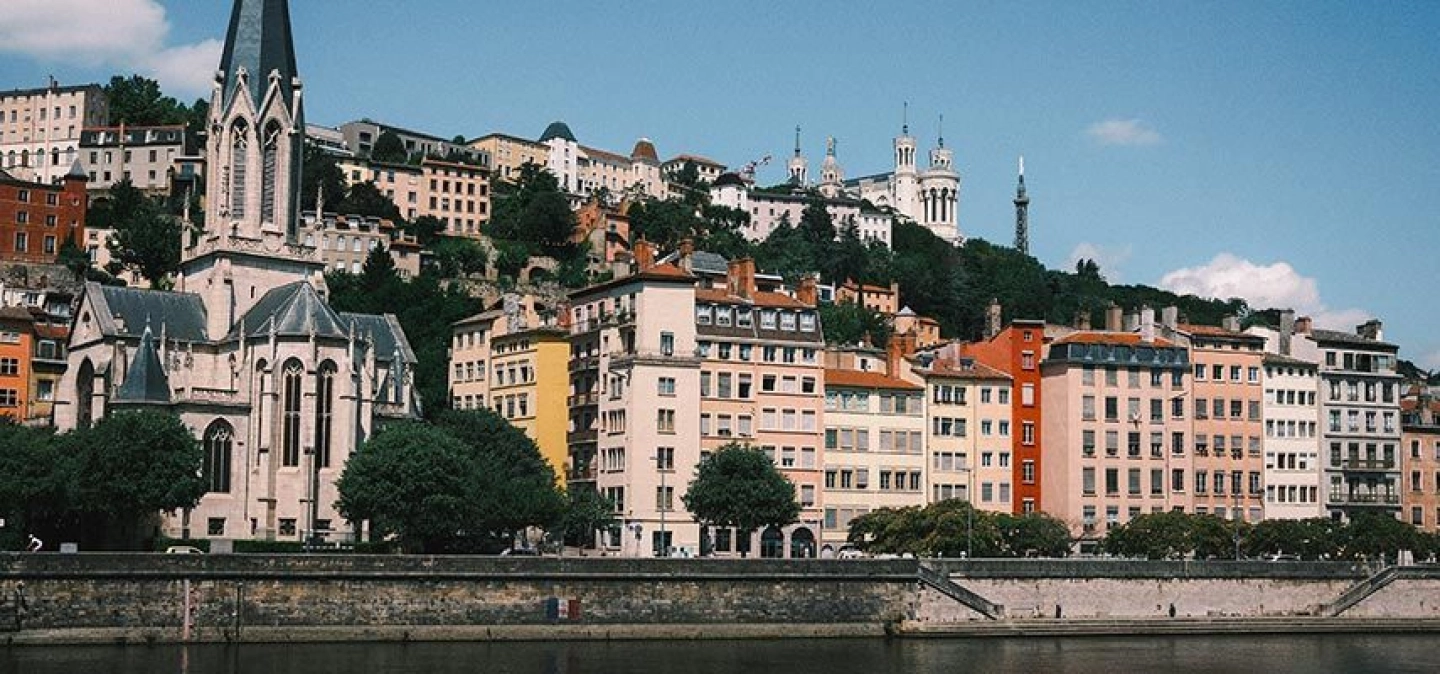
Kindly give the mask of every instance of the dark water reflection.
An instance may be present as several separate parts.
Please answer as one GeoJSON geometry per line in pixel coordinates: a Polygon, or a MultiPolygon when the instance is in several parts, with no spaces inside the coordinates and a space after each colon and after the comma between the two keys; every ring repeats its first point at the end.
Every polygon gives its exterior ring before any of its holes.
{"type": "Polygon", "coordinates": [[[1314,636],[1267,636],[889,640],[871,639],[672,642],[610,642],[250,645],[236,646],[24,647],[0,648],[0,672],[22,674],[80,673],[107,674],[362,674],[534,673],[563,674],[630,672],[678,674],[743,673],[824,674],[896,672],[1018,674],[1114,674],[1142,672],[1225,674],[1230,672],[1303,673],[1440,672],[1440,650],[1433,635],[1318,635],[1314,636]]]}

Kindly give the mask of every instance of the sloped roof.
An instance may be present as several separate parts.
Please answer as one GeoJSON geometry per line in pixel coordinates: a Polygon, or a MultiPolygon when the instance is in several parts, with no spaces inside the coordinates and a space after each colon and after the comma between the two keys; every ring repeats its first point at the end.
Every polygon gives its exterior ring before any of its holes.
{"type": "Polygon", "coordinates": [[[166,338],[194,342],[206,341],[206,310],[198,294],[139,289],[86,283],[86,293],[96,301],[95,314],[103,335],[140,337],[147,322],[165,334],[166,338]]]}
{"type": "Polygon", "coordinates": [[[1176,326],[1178,331],[1194,336],[1251,341],[1264,341],[1263,337],[1248,333],[1229,330],[1222,327],[1205,325],[1181,323],[1176,326]]]}
{"type": "Polygon", "coordinates": [[[727,172],[719,175],[712,184],[712,187],[722,187],[732,185],[744,187],[746,184],[740,175],[734,172],[727,172]]]}
{"type": "Polygon", "coordinates": [[[1370,339],[1353,333],[1314,328],[1308,333],[1317,342],[1327,342],[1349,344],[1357,346],[1375,348],[1387,350],[1399,350],[1397,345],[1370,339]]]}
{"type": "Polygon", "coordinates": [[[1056,340],[1055,344],[1079,343],[1084,344],[1098,344],[1165,347],[1174,346],[1170,341],[1157,337],[1151,342],[1144,342],[1139,334],[1124,332],[1094,331],[1082,331],[1067,335],[1056,340]]]}
{"type": "Polygon", "coordinates": [[[127,370],[125,379],[115,395],[116,402],[169,404],[171,394],[170,386],[154,344],[151,328],[147,325],[144,330],[139,346],[127,370]]]}
{"type": "Polygon", "coordinates": [[[1306,367],[1313,369],[1318,367],[1317,363],[1312,362],[1280,354],[1267,353],[1263,355],[1262,361],[1266,364],[1306,367]]]}
{"type": "Polygon", "coordinates": [[[544,142],[557,137],[572,142],[578,142],[566,123],[559,121],[554,121],[548,125],[540,137],[539,142],[544,143],[544,142]]]}
{"type": "Polygon", "coordinates": [[[909,390],[918,390],[922,388],[920,385],[876,372],[826,368],[824,385],[844,387],[909,390]]]}
{"type": "Polygon", "coordinates": [[[348,338],[348,325],[319,295],[312,285],[304,280],[271,289],[253,306],[231,330],[229,338],[239,337],[240,326],[244,326],[247,337],[265,337],[273,330],[275,334],[283,336],[308,336],[313,334],[319,337],[348,338]]]}
{"type": "Polygon", "coordinates": [[[238,0],[234,4],[220,65],[225,77],[222,105],[228,107],[233,100],[239,68],[244,68],[247,74],[249,94],[257,107],[261,104],[272,71],[278,71],[281,99],[288,105],[292,97],[292,80],[297,74],[296,62],[291,34],[291,26],[287,0],[238,0]]]}
{"type": "Polygon", "coordinates": [[[973,360],[968,359],[964,362],[958,362],[950,360],[938,360],[933,363],[928,374],[934,376],[953,378],[976,379],[1000,379],[1007,380],[1014,379],[1011,375],[1001,370],[994,368],[973,360]]]}
{"type": "Polygon", "coordinates": [[[346,325],[354,325],[357,338],[368,335],[374,339],[376,359],[383,362],[391,360],[397,349],[402,361],[409,364],[417,363],[417,359],[404,332],[395,316],[390,314],[378,315],[368,314],[342,313],[338,315],[346,325]]]}

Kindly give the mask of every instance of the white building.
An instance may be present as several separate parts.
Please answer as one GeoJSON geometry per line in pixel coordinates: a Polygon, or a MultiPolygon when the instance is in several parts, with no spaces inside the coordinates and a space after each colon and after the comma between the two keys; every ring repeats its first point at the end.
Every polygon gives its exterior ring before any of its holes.
{"type": "Polygon", "coordinates": [[[1316,363],[1278,354],[1267,354],[1264,358],[1264,398],[1262,413],[1265,428],[1263,437],[1265,497],[1264,516],[1268,519],[1300,519],[1323,516],[1324,510],[1321,500],[1321,472],[1319,436],[1319,411],[1317,400],[1319,377],[1316,363]]]}
{"type": "Polygon", "coordinates": [[[715,180],[710,189],[711,203],[747,212],[751,219],[740,232],[750,241],[763,241],[783,223],[797,226],[806,207],[816,198],[822,199],[837,231],[837,235],[853,220],[862,241],[874,240],[890,246],[893,217],[887,213],[867,208],[863,202],[846,196],[830,197],[756,189],[737,173],[723,173],[715,180]]]}
{"type": "Polygon", "coordinates": [[[44,88],[0,92],[0,168],[19,179],[48,183],[65,175],[78,156],[82,129],[89,127],[104,126],[108,120],[108,101],[100,85],[61,86],[52,79],[44,88]]]}
{"type": "MultiPolygon", "coordinates": [[[[882,209],[889,208],[928,228],[942,239],[959,245],[963,240],[958,215],[960,199],[961,178],[953,164],[953,151],[945,146],[943,136],[938,138],[936,146],[929,151],[929,165],[921,169],[917,164],[917,144],[906,123],[893,142],[894,169],[889,172],[854,178],[843,182],[843,193],[853,198],[864,200],[882,209]]],[[[836,180],[843,176],[837,164],[833,169],[836,180]]]]}
{"type": "Polygon", "coordinates": [[[339,313],[328,306],[319,250],[305,242],[296,207],[303,126],[301,82],[296,76],[286,3],[263,0],[236,0],[223,58],[213,86],[207,149],[210,209],[203,234],[183,243],[175,292],[86,285],[77,309],[55,415],[60,430],[83,427],[114,411],[155,408],[177,414],[202,442],[207,491],[196,508],[165,519],[163,527],[168,536],[299,540],[340,530],[335,484],[349,456],[386,419],[412,418],[419,412],[412,375],[416,358],[394,316],[339,313]]]}

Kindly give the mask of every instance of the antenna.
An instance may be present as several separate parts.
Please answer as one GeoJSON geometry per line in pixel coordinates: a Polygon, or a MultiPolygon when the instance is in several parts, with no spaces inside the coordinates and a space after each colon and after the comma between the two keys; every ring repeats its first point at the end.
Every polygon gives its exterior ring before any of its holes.
{"type": "Polygon", "coordinates": [[[794,153],[796,157],[800,156],[801,152],[800,141],[800,136],[801,128],[798,124],[795,128],[795,140],[794,153]]]}
{"type": "Polygon", "coordinates": [[[908,101],[902,101],[902,134],[908,134],[908,101]]]}
{"type": "Polygon", "coordinates": [[[943,113],[940,113],[939,117],[939,121],[937,126],[938,140],[938,145],[941,149],[944,147],[943,130],[943,113]]]}
{"type": "Polygon", "coordinates": [[[1018,159],[1018,174],[1022,179],[1024,175],[1024,160],[1023,155],[1020,155],[1018,159]]]}

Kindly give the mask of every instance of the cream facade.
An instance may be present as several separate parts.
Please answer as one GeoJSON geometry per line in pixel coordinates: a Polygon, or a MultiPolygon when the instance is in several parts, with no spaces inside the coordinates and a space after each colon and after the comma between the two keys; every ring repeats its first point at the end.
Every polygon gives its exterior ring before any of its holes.
{"type": "Polygon", "coordinates": [[[93,191],[105,191],[121,180],[130,180],[134,187],[152,194],[168,194],[171,188],[171,175],[177,160],[191,156],[185,125],[143,127],[122,125],[118,127],[96,127],[83,129],[81,133],[79,158],[82,168],[90,178],[86,188],[93,191]]]}
{"type": "Polygon", "coordinates": [[[915,371],[924,377],[927,394],[926,412],[928,432],[926,446],[929,468],[929,483],[926,490],[931,503],[955,497],[969,501],[979,509],[1007,513],[1012,511],[1014,468],[1012,450],[1012,384],[1010,375],[966,358],[955,360],[932,360],[925,366],[926,358],[920,358],[915,371]]]}
{"type": "Polygon", "coordinates": [[[547,164],[549,147],[541,143],[500,133],[491,133],[469,142],[468,147],[488,153],[492,159],[494,175],[501,180],[512,182],[517,180],[522,166],[528,163],[542,167],[547,164]]]}
{"type": "Polygon", "coordinates": [[[81,132],[88,127],[100,127],[107,124],[109,112],[107,99],[100,85],[61,86],[52,79],[46,88],[0,91],[0,168],[16,178],[48,184],[66,174],[74,162],[80,158],[81,132]]]}
{"type": "MultiPolygon", "coordinates": [[[[1167,331],[1178,343],[1189,346],[1193,370],[1191,379],[1190,402],[1192,409],[1192,505],[1196,514],[1212,513],[1222,517],[1254,522],[1263,518],[1264,468],[1262,407],[1263,403],[1262,369],[1264,339],[1238,331],[1237,320],[1227,327],[1179,324],[1177,329],[1167,331]]],[[[1148,414],[1151,421],[1166,414],[1164,401],[1151,398],[1148,414]]]]}
{"type": "Polygon", "coordinates": [[[1324,516],[1321,498],[1321,466],[1318,401],[1319,377],[1316,363],[1277,354],[1265,354],[1263,364],[1264,399],[1262,413],[1264,421],[1264,471],[1265,495],[1264,516],[1268,519],[1302,519],[1324,516]]]}

